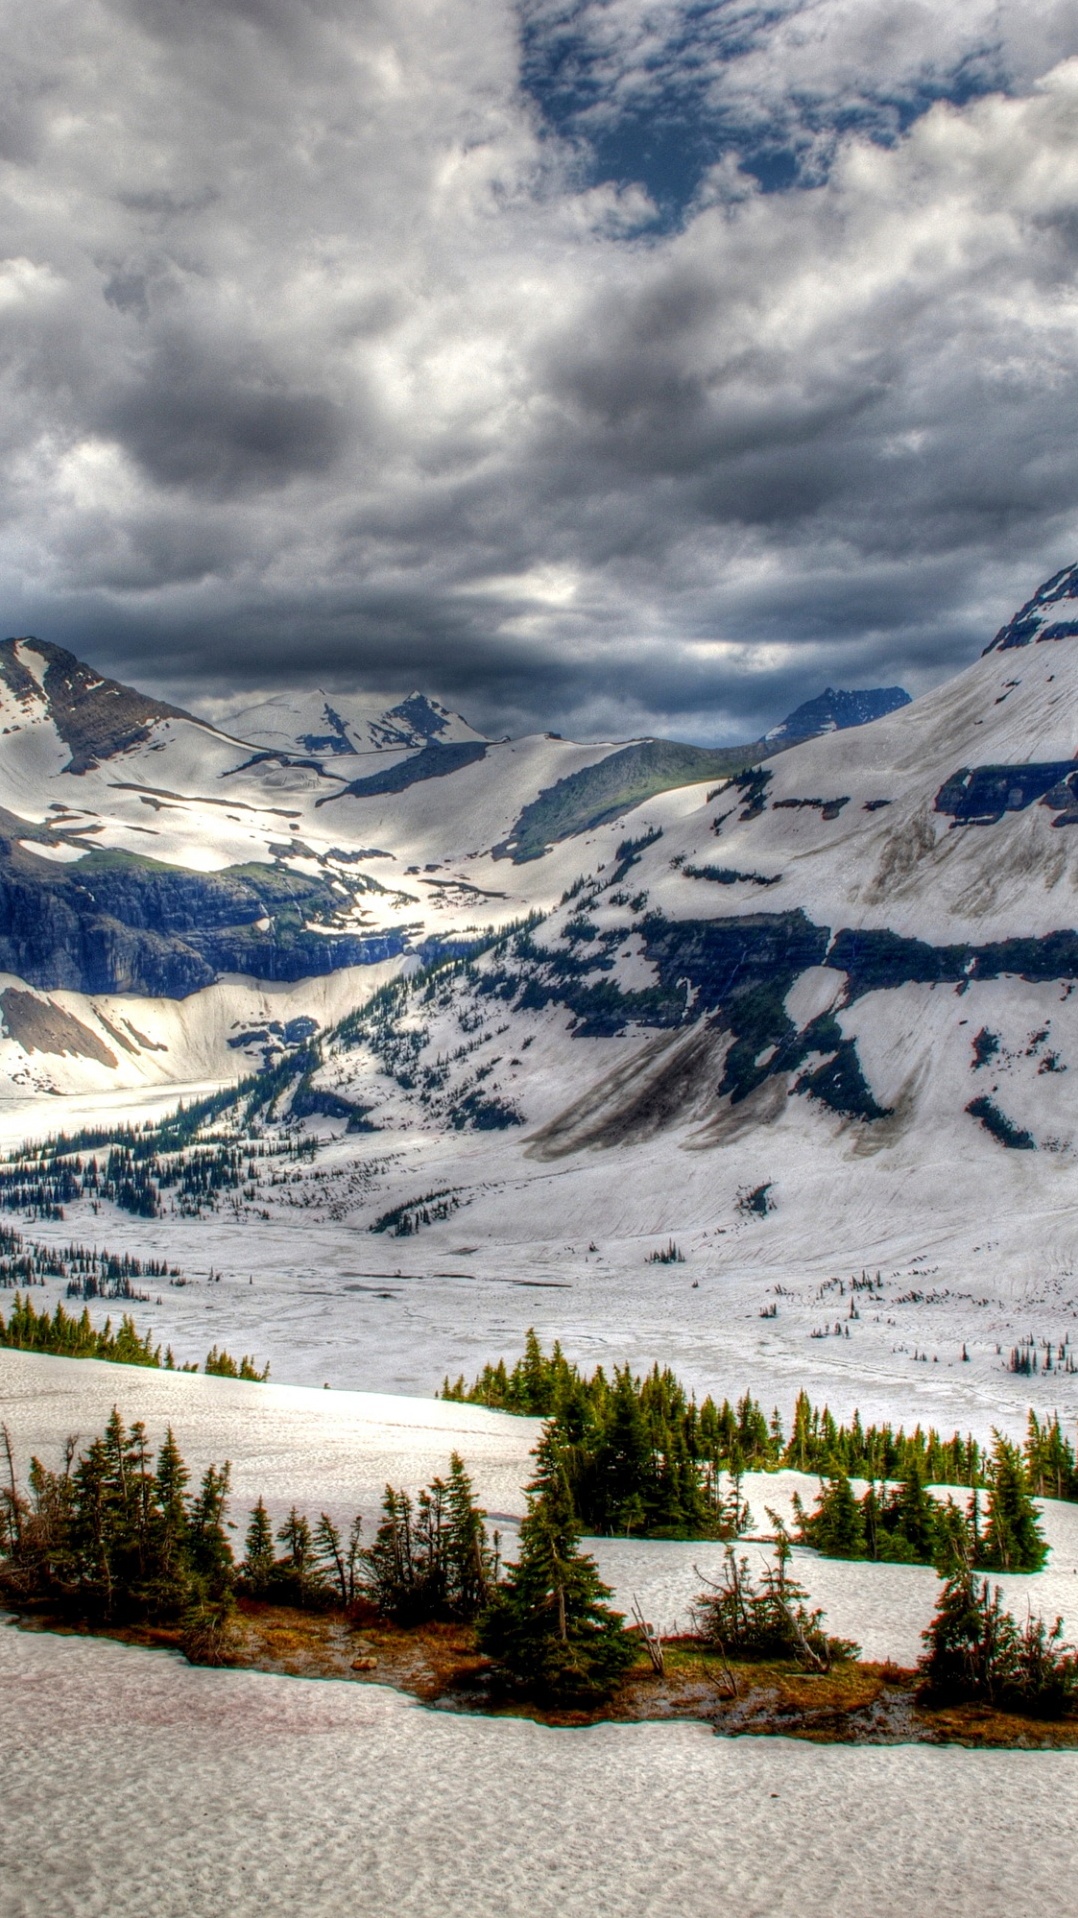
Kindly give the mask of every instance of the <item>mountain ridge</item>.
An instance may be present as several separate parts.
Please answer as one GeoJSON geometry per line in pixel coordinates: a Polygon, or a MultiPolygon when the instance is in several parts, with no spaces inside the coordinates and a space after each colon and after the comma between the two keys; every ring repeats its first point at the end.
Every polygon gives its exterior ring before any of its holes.
{"type": "MultiPolygon", "coordinates": [[[[279,862],[220,861],[215,878],[243,899],[244,938],[270,938],[292,910],[295,938],[336,938],[370,901],[366,937],[397,926],[403,950],[375,965],[266,985],[230,974],[184,1000],[40,990],[0,973],[0,1070],[44,1130],[88,1114],[93,1143],[199,1068],[214,1096],[184,1113],[193,1191],[207,1145],[243,1159],[244,1179],[192,1206],[176,1197],[176,1167],[153,1195],[153,1244],[184,1270],[223,1269],[240,1287],[164,1294],[153,1307],[163,1334],[237,1328],[264,1290],[259,1346],[278,1362],[326,1337],[391,1378],[412,1380],[416,1339],[433,1342],[440,1372],[518,1345],[529,1323],[606,1361],[661,1353],[690,1379],[710,1378],[735,1344],[740,1370],[791,1396],[809,1363],[839,1394],[915,1376],[959,1394],[972,1422],[1007,1389],[1007,1352],[1026,1364],[1034,1337],[1066,1372],[1078,1304],[1078,799],[1073,716],[1078,698],[1078,644],[990,648],[954,679],[869,725],[822,735],[705,783],[667,789],[564,840],[537,829],[543,856],[517,865],[490,852],[541,793],[613,758],[564,741],[491,742],[482,760],[395,793],[345,798],[330,813],[366,834],[361,846],[316,837],[323,773],[270,759],[242,775],[222,756],[221,784],[287,776],[273,827],[229,805],[228,830],[283,847],[279,862]],[[260,891],[267,865],[290,898],[279,906],[260,891]]],[[[96,857],[78,819],[17,847],[108,902],[133,871],[107,846],[96,857]]],[[[100,1227],[81,1199],[57,1231],[138,1244],[148,1227],[108,1199],[100,1227]]],[[[191,901],[192,943],[232,934],[191,901]]],[[[184,751],[181,721],[165,720],[156,764],[184,751]]],[[[1058,623],[1058,604],[1041,592],[1042,625],[1058,623]]]]}

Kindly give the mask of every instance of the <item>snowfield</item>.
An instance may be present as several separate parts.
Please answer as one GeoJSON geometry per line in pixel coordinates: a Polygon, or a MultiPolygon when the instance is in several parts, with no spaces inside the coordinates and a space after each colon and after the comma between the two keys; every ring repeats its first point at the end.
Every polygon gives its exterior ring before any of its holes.
{"type": "Polygon", "coordinates": [[[429,1711],[383,1688],[191,1668],[168,1654],[0,1628],[0,1737],[5,1757],[0,1826],[0,1918],[260,1918],[269,1910],[319,1918],[638,1918],[721,1912],[728,1918],[890,1918],[948,1912],[991,1918],[1062,1918],[1073,1910],[1075,1755],[905,1747],[844,1750],[779,1740],[719,1740],[700,1726],[623,1725],[564,1732],[517,1720],[482,1720],[429,1711]]]}
{"type": "Polygon", "coordinates": [[[200,1473],[212,1462],[231,1461],[233,1517],[262,1496],[274,1511],[295,1503],[314,1512],[374,1512],[388,1480],[414,1490],[445,1469],[454,1448],[464,1457],[481,1503],[492,1512],[516,1516],[523,1511],[521,1488],[541,1422],[444,1401],[309,1389],[56,1358],[0,1349],[0,1415],[8,1423],[16,1450],[26,1461],[35,1452],[46,1463],[58,1462],[66,1436],[77,1432],[85,1440],[102,1428],[115,1404],[128,1424],[141,1418],[156,1441],[170,1424],[191,1467],[200,1473]]]}

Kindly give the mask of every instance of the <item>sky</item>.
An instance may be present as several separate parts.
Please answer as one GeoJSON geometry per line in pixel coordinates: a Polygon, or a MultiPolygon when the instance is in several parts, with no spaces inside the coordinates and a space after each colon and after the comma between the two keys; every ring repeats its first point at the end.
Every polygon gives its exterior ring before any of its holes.
{"type": "Polygon", "coordinates": [[[213,715],[280,687],[433,692],[493,732],[551,728],[584,738],[655,732],[707,742],[751,738],[826,685],[925,688],[967,664],[1038,583],[1078,553],[1078,0],[386,0],[0,0],[0,625],[68,646],[103,669],[213,715]]]}

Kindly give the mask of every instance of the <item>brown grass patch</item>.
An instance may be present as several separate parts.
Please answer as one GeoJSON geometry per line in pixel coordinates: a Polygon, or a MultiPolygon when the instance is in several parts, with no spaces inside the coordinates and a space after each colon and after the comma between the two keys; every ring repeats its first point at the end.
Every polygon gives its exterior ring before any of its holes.
{"type": "MultiPolygon", "coordinates": [[[[665,1642],[665,1676],[657,1677],[643,1655],[604,1706],[585,1711],[544,1709],[510,1692],[475,1646],[474,1629],[464,1624],[432,1623],[407,1629],[380,1618],[370,1607],[309,1612],[242,1599],[237,1606],[229,1664],[289,1676],[388,1685],[430,1706],[467,1713],[522,1716],[553,1726],[587,1726],[602,1722],[699,1721],[725,1736],[785,1736],[826,1743],[909,1743],[956,1744],[973,1748],[1078,1749],[1078,1718],[1046,1722],[970,1703],[936,1708],[921,1698],[916,1673],[888,1664],[842,1662],[825,1674],[808,1673],[787,1662],[732,1663],[729,1670],[691,1638],[665,1642]]],[[[111,1628],[101,1634],[134,1644],[180,1649],[179,1628],[131,1626],[111,1628]]],[[[84,1632],[41,1612],[20,1621],[26,1628],[84,1632]]]]}

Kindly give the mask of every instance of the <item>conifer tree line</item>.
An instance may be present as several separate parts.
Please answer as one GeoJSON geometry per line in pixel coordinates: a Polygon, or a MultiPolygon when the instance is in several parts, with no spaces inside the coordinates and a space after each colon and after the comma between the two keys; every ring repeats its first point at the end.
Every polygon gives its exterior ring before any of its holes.
{"type": "MultiPolygon", "coordinates": [[[[475,1624],[476,1645],[517,1689],[546,1703],[580,1706],[602,1702],[639,1658],[640,1648],[581,1544],[563,1446],[553,1421],[540,1434],[516,1560],[504,1568],[460,1457],[414,1499],[387,1485],[374,1540],[365,1548],[358,1515],[345,1534],[324,1511],[314,1526],[294,1506],[276,1530],[262,1498],[249,1514],[242,1560],[235,1562],[227,1517],[230,1466],[208,1465],[196,1489],[170,1429],[154,1455],[140,1421],[127,1428],[115,1409],[104,1431],[80,1452],[70,1440],[58,1472],[31,1461],[26,1492],[20,1486],[8,1431],[0,1432],[0,1600],[17,1606],[40,1605],[89,1625],[175,1622],[188,1655],[201,1664],[227,1662],[232,1652],[231,1623],[237,1596],[309,1608],[369,1602],[384,1616],[409,1625],[452,1619],[475,1624]]],[[[926,1687],[939,1700],[970,1698],[1021,1710],[1057,1715],[1069,1709],[1078,1690],[1078,1663],[1057,1619],[1051,1628],[1031,1615],[1021,1628],[967,1559],[958,1539],[919,1669],[926,1687]]],[[[746,1557],[727,1545],[721,1581],[710,1581],[695,1603],[699,1645],[725,1661],[790,1661],[817,1672],[859,1654],[856,1644],[830,1636],[790,1570],[791,1540],[777,1514],[769,1513],[777,1534],[776,1562],[754,1577],[746,1557]]]]}
{"type": "Polygon", "coordinates": [[[21,1487],[7,1429],[0,1433],[0,1597],[10,1604],[41,1604],[88,1624],[177,1623],[186,1649],[200,1662],[221,1662],[228,1657],[230,1618],[238,1596],[311,1608],[369,1601],[382,1615],[404,1624],[456,1619],[477,1625],[477,1642],[519,1686],[553,1701],[602,1698],[637,1656],[638,1642],[625,1630],[591,1559],[582,1552],[559,1447],[551,1428],[540,1441],[516,1563],[502,1570],[497,1533],[491,1541],[461,1458],[452,1454],[447,1479],[437,1478],[415,1497],[387,1485],[375,1538],[364,1548],[359,1515],[345,1534],[324,1511],[315,1524],[293,1507],[276,1531],[262,1498],[248,1515],[243,1558],[235,1562],[227,1520],[229,1465],[208,1467],[195,1491],[171,1429],[154,1455],[141,1422],[127,1428],[115,1409],[104,1432],[79,1452],[70,1440],[58,1472],[32,1459],[26,1492],[21,1487]]]}
{"type": "Polygon", "coordinates": [[[11,1228],[0,1225],[0,1290],[11,1290],[43,1285],[49,1277],[67,1280],[67,1297],[142,1298],[130,1282],[143,1277],[158,1278],[181,1277],[179,1269],[163,1260],[142,1259],[127,1253],[120,1254],[75,1243],[57,1247],[25,1237],[11,1228]]]}
{"type": "Polygon", "coordinates": [[[1018,1447],[997,1433],[986,1472],[987,1492],[983,1513],[979,1488],[973,1491],[964,1509],[950,1496],[943,1504],[929,1493],[917,1459],[911,1459],[905,1479],[894,1485],[870,1483],[861,1499],[856,1498],[847,1473],[838,1470],[824,1479],[812,1513],[806,1512],[798,1494],[793,1495],[801,1542],[830,1557],[888,1562],[932,1564],[946,1576],[958,1565],[1015,1572],[1034,1572],[1042,1568],[1047,1552],[1024,1460],[1018,1447]]]}
{"type": "MultiPolygon", "coordinates": [[[[152,1332],[141,1333],[128,1313],[123,1315],[119,1329],[114,1331],[110,1316],[102,1327],[95,1327],[85,1306],[80,1316],[69,1313],[60,1301],[51,1315],[46,1309],[36,1310],[31,1298],[16,1294],[7,1319],[0,1311],[0,1347],[74,1358],[102,1359],[117,1363],[197,1373],[198,1363],[177,1365],[170,1346],[162,1357],[160,1345],[153,1345],[152,1332]]],[[[248,1354],[237,1360],[215,1345],[205,1358],[205,1374],[262,1382],[269,1379],[269,1364],[260,1369],[248,1354]]]]}
{"type": "Polygon", "coordinates": [[[294,1507],[275,1532],[263,1499],[249,1513],[243,1558],[235,1562],[226,1514],[230,1467],[209,1466],[196,1493],[189,1494],[190,1475],[170,1427],[155,1456],[141,1421],[127,1429],[115,1408],[104,1432],[81,1450],[69,1440],[61,1469],[49,1472],[35,1457],[30,1463],[27,1492],[21,1489],[7,1428],[0,1432],[0,1586],[12,1597],[52,1599],[83,1617],[107,1622],[172,1619],[194,1601],[222,1602],[237,1594],[294,1605],[351,1604],[363,1593],[384,1615],[410,1624],[436,1618],[474,1619],[487,1603],[501,1576],[497,1539],[491,1544],[463,1462],[454,1452],[446,1479],[437,1478],[416,1497],[387,1486],[374,1541],[363,1550],[361,1518],[355,1517],[346,1537],[326,1512],[314,1524],[294,1507]]]}
{"type": "Polygon", "coordinates": [[[232,1601],[234,1566],[226,1525],[229,1467],[208,1466],[196,1491],[190,1491],[190,1475],[170,1429],[155,1456],[141,1421],[127,1429],[115,1408],[104,1431],[79,1452],[69,1439],[60,1471],[49,1471],[35,1458],[30,1462],[28,1494],[20,1488],[7,1427],[0,1430],[7,1480],[0,1488],[0,1591],[8,1602],[47,1601],[81,1622],[110,1623],[141,1619],[181,1621],[193,1644],[204,1650],[220,1632],[232,1601]]]}
{"type": "Polygon", "coordinates": [[[257,1185],[263,1161],[271,1158],[304,1159],[312,1156],[318,1142],[285,1134],[269,1143],[257,1132],[196,1135],[207,1114],[196,1121],[197,1109],[182,1110],[161,1125],[61,1135],[41,1145],[22,1149],[0,1164],[0,1208],[54,1221],[65,1219],[65,1208],[81,1199],[106,1200],[134,1216],[151,1220],[164,1214],[168,1204],[185,1217],[216,1208],[218,1194],[257,1185]]]}
{"type": "MultiPolygon", "coordinates": [[[[589,1376],[565,1357],[558,1342],[547,1356],[532,1329],[514,1366],[488,1364],[473,1382],[444,1380],[441,1397],[554,1421],[564,1450],[575,1509],[587,1532],[655,1537],[730,1537],[743,1529],[739,1480],[742,1472],[790,1468],[835,1479],[862,1478],[876,1485],[947,1485],[989,1489],[1003,1468],[999,1445],[988,1451],[971,1436],[864,1423],[857,1411],[846,1425],[799,1392],[788,1431],[777,1408],[768,1416],[749,1392],[719,1407],[709,1395],[699,1405],[669,1368],[655,1367],[642,1378],[623,1366],[608,1376],[600,1365],[589,1376]]],[[[1078,1461],[1056,1415],[1042,1420],[1031,1410],[1020,1463],[1034,1495],[1078,1500],[1078,1461]]],[[[908,1546],[928,1564],[935,1560],[910,1515],[915,1488],[900,1508],[882,1491],[862,1514],[867,1549],[851,1555],[902,1559],[908,1546]]],[[[1006,1568],[1002,1556],[979,1561],[1006,1568]]]]}

